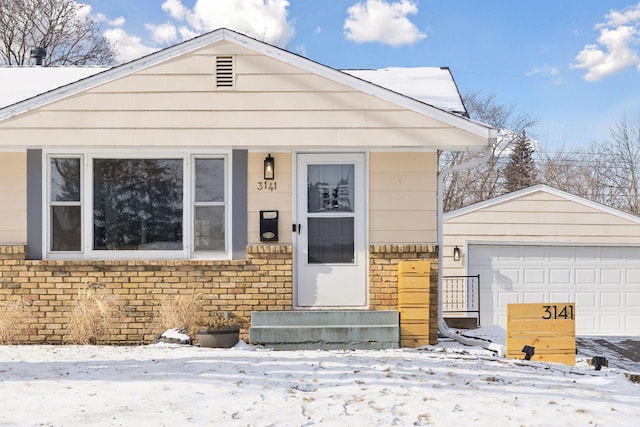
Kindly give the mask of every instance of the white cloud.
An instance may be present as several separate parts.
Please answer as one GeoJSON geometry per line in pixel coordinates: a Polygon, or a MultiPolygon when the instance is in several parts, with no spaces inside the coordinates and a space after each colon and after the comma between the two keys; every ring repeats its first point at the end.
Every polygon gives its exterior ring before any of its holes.
{"type": "Polygon", "coordinates": [[[298,53],[298,54],[302,56],[306,56],[306,48],[304,44],[299,44],[294,47],[294,51],[298,53]]]}
{"type": "Polygon", "coordinates": [[[185,26],[181,26],[178,30],[181,36],[182,40],[188,40],[193,38],[199,35],[200,33],[193,30],[185,26]]]}
{"type": "Polygon", "coordinates": [[[161,45],[165,45],[173,43],[178,40],[178,32],[175,26],[171,23],[168,22],[163,24],[158,25],[148,24],[145,25],[146,28],[151,31],[153,41],[161,45]]]}
{"type": "Polygon", "coordinates": [[[126,22],[124,17],[121,16],[112,20],[108,21],[109,25],[119,27],[123,26],[125,23],[126,22]]]}
{"type": "Polygon", "coordinates": [[[215,1],[207,0],[197,0],[192,9],[187,8],[181,0],[166,0],[161,7],[172,18],[186,24],[179,29],[181,36],[196,35],[224,27],[235,30],[271,44],[284,47],[290,42],[295,33],[292,24],[287,20],[289,0],[219,0],[215,1]]]}
{"type": "Polygon", "coordinates": [[[180,0],[166,0],[161,6],[164,11],[169,14],[169,16],[175,19],[180,20],[184,20],[187,15],[189,11],[182,3],[180,0]]]}
{"type": "Polygon", "coordinates": [[[75,2],[77,7],[76,12],[76,16],[81,19],[83,19],[91,15],[92,7],[88,4],[79,3],[75,2]]]}
{"type": "Polygon", "coordinates": [[[410,45],[423,39],[427,36],[418,30],[416,26],[408,19],[407,15],[415,15],[418,11],[416,4],[410,0],[402,0],[395,2],[388,2],[384,0],[367,0],[363,3],[360,2],[352,6],[347,10],[348,16],[344,25],[345,34],[346,38],[357,43],[372,42],[377,42],[393,46],[410,45]]]}
{"type": "Polygon", "coordinates": [[[534,77],[546,79],[554,86],[559,86],[563,84],[564,80],[561,74],[560,68],[553,66],[544,66],[535,68],[525,73],[525,76],[530,77],[534,77]]]}
{"type": "MultiPolygon", "coordinates": [[[[222,27],[229,28],[274,45],[285,47],[289,44],[295,33],[292,23],[288,21],[289,0],[196,0],[192,8],[187,7],[182,0],[165,0],[162,4],[162,9],[168,16],[168,21],[162,24],[146,23],[145,27],[150,33],[148,42],[138,35],[130,34],[122,28],[125,22],[123,16],[110,21],[104,14],[92,14],[94,19],[111,27],[105,31],[104,35],[114,47],[118,61],[123,62],[133,60],[181,40],[186,40],[222,27]]],[[[79,11],[87,16],[91,14],[91,6],[86,5],[79,11]]]]}
{"type": "Polygon", "coordinates": [[[640,34],[636,28],[629,26],[620,26],[613,29],[603,28],[598,39],[599,45],[586,45],[582,51],[575,57],[578,62],[571,67],[588,70],[583,79],[590,81],[598,81],[608,76],[623,70],[631,66],[640,64],[640,58],[637,51],[633,50],[631,46],[637,43],[636,39],[640,34]]]}
{"type": "Polygon", "coordinates": [[[151,53],[159,49],[146,45],[142,42],[141,37],[130,35],[127,32],[120,28],[114,28],[105,31],[104,35],[114,47],[117,54],[117,60],[120,62],[125,62],[130,61],[151,53]]]}
{"type": "Polygon", "coordinates": [[[577,63],[572,65],[572,68],[587,69],[584,79],[588,81],[598,81],[608,76],[635,65],[640,71],[640,58],[637,51],[634,47],[640,44],[640,3],[634,6],[621,11],[612,10],[605,18],[605,22],[596,24],[594,28],[599,30],[600,34],[597,40],[597,44],[587,44],[576,56],[577,63]]]}
{"type": "Polygon", "coordinates": [[[124,25],[126,21],[124,17],[121,16],[112,20],[109,20],[107,16],[101,13],[96,13],[98,14],[93,14],[92,17],[96,22],[101,23],[105,23],[110,26],[120,27],[124,25]]]}
{"type": "Polygon", "coordinates": [[[597,28],[604,26],[615,26],[626,25],[640,20],[640,2],[636,5],[628,8],[622,11],[611,10],[609,14],[606,17],[606,22],[603,24],[597,24],[596,27],[597,28]]]}

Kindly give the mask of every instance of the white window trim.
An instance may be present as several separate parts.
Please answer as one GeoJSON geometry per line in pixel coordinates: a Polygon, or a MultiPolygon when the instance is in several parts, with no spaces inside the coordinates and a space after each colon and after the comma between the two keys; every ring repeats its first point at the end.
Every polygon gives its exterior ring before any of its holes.
{"type": "MultiPolygon", "coordinates": [[[[43,227],[43,253],[49,253],[51,246],[51,238],[52,234],[51,225],[51,206],[62,205],[70,206],[75,203],[63,202],[52,202],[51,171],[51,159],[58,158],[75,158],[80,159],[80,203],[76,202],[80,206],[81,212],[81,222],[85,214],[85,188],[84,165],[85,161],[83,155],[78,153],[65,153],[63,154],[54,154],[45,156],[44,166],[45,172],[43,175],[43,189],[45,189],[43,196],[43,205],[44,213],[43,218],[44,222],[43,227]]],[[[81,251],[56,251],[55,253],[59,255],[63,258],[77,258],[79,254],[84,254],[85,236],[83,230],[81,230],[81,251]]]]}
{"type": "Polygon", "coordinates": [[[61,148],[43,151],[43,163],[44,163],[42,204],[43,208],[42,239],[44,259],[138,260],[163,259],[188,259],[227,260],[232,258],[231,244],[232,240],[231,195],[232,175],[231,150],[198,150],[152,149],[120,149],[116,152],[106,149],[79,150],[75,148],[65,149],[61,148]],[[183,250],[93,250],[93,161],[97,158],[120,159],[183,159],[183,250]],[[51,182],[50,159],[55,157],[74,158],[81,158],[81,204],[82,226],[81,236],[82,248],[80,252],[51,252],[51,220],[50,206],[51,182]],[[224,173],[225,183],[225,251],[194,251],[194,196],[195,158],[224,158],[225,169],[224,173]]]}
{"type": "MultiPolygon", "coordinates": [[[[195,251],[195,211],[196,206],[220,206],[221,202],[209,203],[196,202],[195,197],[195,185],[196,175],[195,160],[205,158],[219,158],[223,156],[217,156],[202,154],[192,154],[190,160],[190,168],[191,184],[189,189],[190,195],[189,229],[190,228],[188,244],[190,248],[190,259],[211,259],[213,254],[221,254],[224,252],[218,251],[195,251]]],[[[231,199],[230,184],[231,176],[230,172],[231,166],[230,156],[224,155],[224,170],[225,184],[224,188],[225,224],[225,245],[224,254],[228,255],[224,259],[231,259],[231,228],[231,199]]]]}

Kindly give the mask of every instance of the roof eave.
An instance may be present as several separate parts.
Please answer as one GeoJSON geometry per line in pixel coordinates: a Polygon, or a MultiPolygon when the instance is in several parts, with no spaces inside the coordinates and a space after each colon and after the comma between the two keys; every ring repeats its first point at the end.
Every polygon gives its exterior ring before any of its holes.
{"type": "Polygon", "coordinates": [[[491,199],[468,206],[449,212],[443,215],[443,220],[445,221],[471,213],[525,196],[538,192],[545,192],[609,214],[640,224],[640,217],[584,198],[543,184],[538,184],[491,199]]]}

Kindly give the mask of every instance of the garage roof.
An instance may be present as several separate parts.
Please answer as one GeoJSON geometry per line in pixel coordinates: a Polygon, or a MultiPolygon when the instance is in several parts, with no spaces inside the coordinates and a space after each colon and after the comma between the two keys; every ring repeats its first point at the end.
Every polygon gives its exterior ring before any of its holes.
{"type": "Polygon", "coordinates": [[[493,206],[535,193],[543,192],[557,196],[612,215],[640,224],[640,217],[601,204],[543,184],[540,184],[517,191],[513,192],[488,200],[481,202],[456,210],[447,213],[443,215],[443,220],[448,220],[481,210],[493,206]]]}

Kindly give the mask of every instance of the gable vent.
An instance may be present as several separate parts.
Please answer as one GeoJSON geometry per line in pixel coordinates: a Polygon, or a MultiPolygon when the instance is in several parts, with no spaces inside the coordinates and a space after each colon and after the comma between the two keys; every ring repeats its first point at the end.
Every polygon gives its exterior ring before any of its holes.
{"type": "Polygon", "coordinates": [[[216,71],[215,80],[216,88],[234,88],[234,62],[232,56],[216,56],[216,71]]]}

